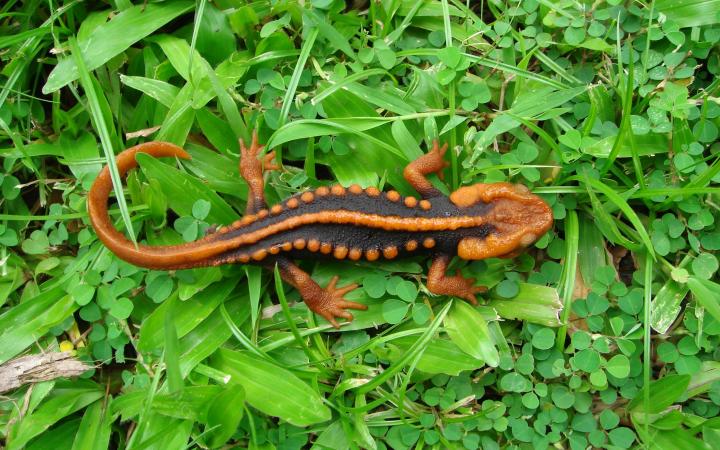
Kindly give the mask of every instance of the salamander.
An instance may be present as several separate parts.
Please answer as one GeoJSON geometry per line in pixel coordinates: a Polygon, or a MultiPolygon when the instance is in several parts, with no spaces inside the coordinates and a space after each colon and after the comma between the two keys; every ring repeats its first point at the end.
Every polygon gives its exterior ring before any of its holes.
{"type": "MultiPolygon", "coordinates": [[[[524,185],[507,183],[476,184],[459,188],[448,196],[441,193],[426,177],[432,173],[442,175],[447,144],[442,146],[435,140],[431,150],[405,167],[403,176],[421,196],[404,196],[393,190],[384,192],[374,187],[363,188],[356,184],[347,187],[337,184],[304,191],[270,207],[265,203],[263,171],[276,169],[273,151],[260,158],[263,148],[254,132],[249,148],[241,139],[240,173],[250,188],[245,216],[192,242],[176,245],[158,246],[136,245],[114,227],[108,215],[108,200],[113,187],[108,166],[102,169],[89,191],[88,208],[91,223],[103,244],[120,258],[135,265],[151,269],[172,270],[234,263],[257,264],[272,268],[277,263],[282,279],[297,289],[310,309],[338,327],[337,318],[353,319],[348,309],[365,310],[365,305],[345,300],[344,295],[358,286],[354,284],[337,287],[338,278],[334,277],[325,288],[320,287],[309,275],[292,262],[296,259],[321,258],[356,261],[390,260],[417,254],[428,254],[433,260],[427,278],[427,288],[431,293],[459,297],[476,305],[476,295],[487,289],[460,274],[448,275],[446,269],[452,257],[474,260],[496,257],[507,258],[516,256],[549,230],[553,222],[551,209],[541,198],[533,194],[524,185]]],[[[117,156],[117,167],[122,178],[136,165],[136,153],[146,153],[155,157],[173,157],[190,160],[190,155],[177,145],[161,142],[148,142],[125,150],[117,156]]]]}

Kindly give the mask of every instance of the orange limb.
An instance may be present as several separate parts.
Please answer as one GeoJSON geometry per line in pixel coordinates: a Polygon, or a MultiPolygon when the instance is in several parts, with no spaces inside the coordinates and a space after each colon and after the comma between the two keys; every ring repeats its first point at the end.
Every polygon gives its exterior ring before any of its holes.
{"type": "Polygon", "coordinates": [[[264,146],[258,143],[257,130],[253,131],[251,144],[249,148],[245,146],[245,142],[241,139],[239,141],[241,155],[239,165],[240,174],[247,183],[250,191],[248,197],[246,210],[246,214],[253,214],[267,207],[264,195],[264,185],[263,172],[269,170],[275,170],[279,169],[278,165],[274,163],[275,151],[270,152],[263,157],[262,162],[258,159],[258,155],[262,152],[264,146]]]}
{"type": "Polygon", "coordinates": [[[430,292],[437,295],[448,295],[464,299],[474,305],[478,304],[475,294],[479,293],[486,292],[488,288],[481,286],[474,286],[475,278],[464,278],[458,269],[455,276],[447,276],[446,272],[450,258],[446,255],[439,255],[434,258],[428,274],[427,282],[427,286],[430,292]]]}
{"type": "Polygon", "coordinates": [[[322,316],[336,328],[340,327],[336,319],[340,317],[349,321],[353,320],[353,315],[345,309],[366,310],[367,306],[362,304],[345,300],[343,296],[347,293],[357,288],[358,284],[350,284],[336,289],[338,276],[333,277],[325,288],[320,287],[308,274],[286,258],[281,258],[278,262],[282,279],[298,290],[308,307],[314,312],[322,316]]]}
{"type": "Polygon", "coordinates": [[[426,177],[429,174],[436,173],[441,180],[443,176],[442,170],[449,165],[443,158],[446,152],[448,147],[447,143],[440,147],[438,141],[434,139],[432,149],[426,154],[420,157],[406,166],[403,173],[404,177],[416,190],[424,198],[430,198],[442,195],[440,191],[434,187],[426,177]]]}

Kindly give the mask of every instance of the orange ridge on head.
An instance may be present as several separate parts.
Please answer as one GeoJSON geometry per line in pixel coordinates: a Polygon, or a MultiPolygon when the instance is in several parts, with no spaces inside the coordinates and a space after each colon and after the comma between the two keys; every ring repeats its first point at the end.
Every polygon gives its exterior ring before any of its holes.
{"type": "Polygon", "coordinates": [[[494,230],[488,237],[466,237],[459,242],[457,251],[460,259],[473,260],[514,255],[534,242],[551,228],[553,221],[552,211],[542,198],[531,193],[526,186],[507,183],[482,184],[482,183],[458,189],[450,195],[450,200],[459,207],[468,207],[480,202],[492,205],[486,215],[487,222],[494,230]]]}

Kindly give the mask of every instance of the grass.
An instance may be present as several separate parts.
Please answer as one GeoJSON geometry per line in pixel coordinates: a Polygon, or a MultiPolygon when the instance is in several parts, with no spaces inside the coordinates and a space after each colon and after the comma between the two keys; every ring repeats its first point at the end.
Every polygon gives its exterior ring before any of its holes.
{"type": "Polygon", "coordinates": [[[719,1],[583,2],[461,2],[456,0],[360,2],[351,7],[334,0],[303,2],[168,1],[131,4],[5,2],[0,8],[0,369],[17,356],[68,350],[93,368],[77,379],[50,378],[1,394],[0,437],[5,448],[394,448],[673,448],[714,449],[720,432],[719,306],[720,190],[719,125],[720,26],[719,1]],[[426,288],[427,259],[366,263],[300,262],[322,286],[333,277],[362,286],[347,297],[370,306],[338,331],[308,311],[298,293],[271,271],[235,266],[166,272],[145,270],[120,261],[98,242],[86,216],[86,192],[102,165],[110,164],[118,200],[110,210],[117,226],[138,242],[169,244],[198,239],[211,224],[229,224],[243,212],[248,189],[237,173],[238,139],[248,139],[254,129],[284,168],[267,176],[266,195],[271,204],[302,190],[338,182],[414,193],[402,176],[402,167],[425,152],[435,137],[451,145],[444,180],[431,180],[443,193],[476,182],[508,181],[526,184],[553,207],[554,229],[518,258],[452,262],[451,266],[490,288],[478,307],[431,295],[426,288]],[[120,187],[112,156],[132,144],[158,139],[184,146],[194,158],[183,163],[138,157],[140,168],[120,187]]]}

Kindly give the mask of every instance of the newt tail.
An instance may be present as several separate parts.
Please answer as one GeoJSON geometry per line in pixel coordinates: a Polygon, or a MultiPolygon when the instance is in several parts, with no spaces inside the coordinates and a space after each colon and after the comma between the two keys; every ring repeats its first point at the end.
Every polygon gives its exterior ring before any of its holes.
{"type": "MultiPolygon", "coordinates": [[[[158,246],[136,245],[128,239],[114,227],[108,213],[108,205],[109,195],[113,187],[109,169],[106,165],[101,171],[94,182],[89,192],[88,199],[88,210],[91,223],[102,243],[120,258],[137,266],[155,269],[167,269],[177,264],[179,258],[189,258],[193,248],[198,246],[192,243],[170,246],[158,246]]],[[[119,173],[123,179],[129,170],[138,166],[135,158],[138,153],[146,153],[155,157],[176,157],[182,159],[191,159],[190,155],[181,148],[173,144],[162,142],[150,142],[135,146],[124,151],[117,156],[116,161],[119,173]]]]}
{"type": "MultiPolygon", "coordinates": [[[[165,246],[135,245],[114,227],[108,215],[108,199],[112,186],[108,167],[103,169],[90,190],[88,204],[90,219],[100,240],[120,258],[138,266],[155,269],[175,269],[234,263],[260,264],[266,266],[278,264],[282,278],[298,289],[309,308],[337,327],[336,317],[353,319],[347,309],[365,309],[364,305],[345,300],[342,296],[356,286],[352,285],[336,288],[336,277],[323,289],[293,263],[292,259],[325,258],[359,260],[391,259],[422,253],[434,258],[427,284],[429,290],[436,294],[453,295],[476,304],[476,295],[486,289],[459,274],[450,277],[445,273],[451,257],[457,256],[463,259],[483,259],[493,257],[513,257],[542,236],[552,225],[552,213],[547,204],[523,186],[508,183],[478,184],[461,188],[446,197],[426,178],[429,173],[441,173],[447,164],[443,158],[448,145],[440,147],[436,140],[431,151],[407,166],[404,172],[405,179],[420,193],[422,198],[404,197],[395,191],[382,192],[372,187],[364,189],[357,185],[324,187],[298,194],[271,208],[267,207],[264,196],[263,165],[257,157],[262,150],[254,133],[251,146],[247,148],[241,140],[240,171],[250,190],[245,218],[218,229],[206,237],[185,244],[165,246]]],[[[122,177],[135,166],[136,153],[147,153],[156,157],[191,158],[184,150],[170,143],[152,142],[132,147],[117,156],[117,166],[122,177]]],[[[264,158],[265,171],[274,167],[271,153],[264,158]]]]}

